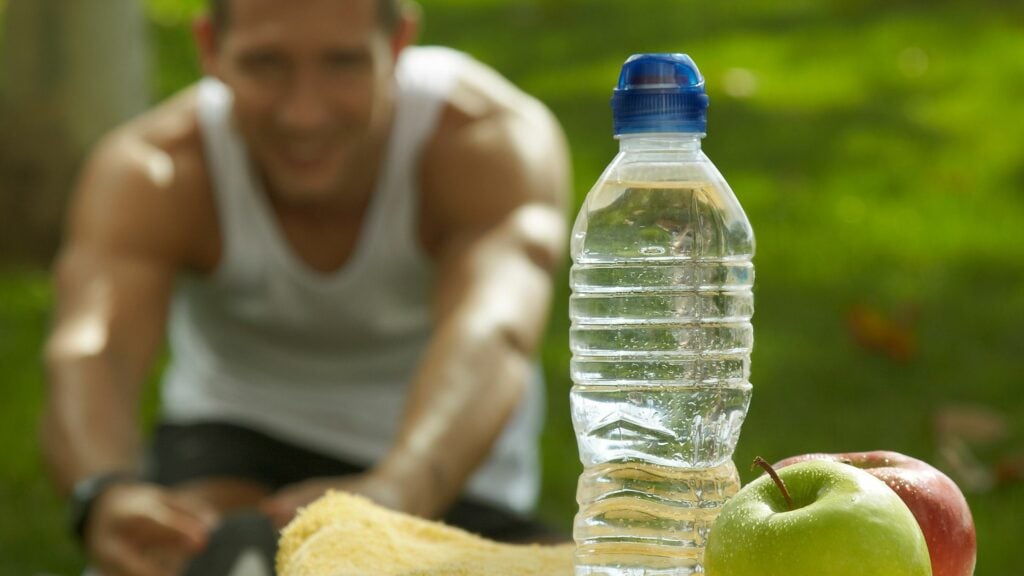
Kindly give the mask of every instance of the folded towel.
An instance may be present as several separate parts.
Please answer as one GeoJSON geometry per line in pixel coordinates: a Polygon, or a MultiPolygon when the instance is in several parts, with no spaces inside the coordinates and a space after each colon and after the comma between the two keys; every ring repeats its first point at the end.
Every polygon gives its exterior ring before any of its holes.
{"type": "Polygon", "coordinates": [[[573,573],[573,544],[553,546],[501,544],[437,522],[433,522],[385,509],[364,498],[345,493],[330,492],[302,511],[284,530],[280,539],[277,566],[278,576],[535,576],[569,575],[573,573]]]}

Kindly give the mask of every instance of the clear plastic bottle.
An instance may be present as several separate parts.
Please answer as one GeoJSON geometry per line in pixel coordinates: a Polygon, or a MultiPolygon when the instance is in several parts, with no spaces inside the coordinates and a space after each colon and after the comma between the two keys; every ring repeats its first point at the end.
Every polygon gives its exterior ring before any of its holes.
{"type": "Polygon", "coordinates": [[[573,262],[571,273],[572,417],[584,470],[577,486],[579,509],[574,526],[576,574],[618,576],[683,575],[701,572],[704,541],[721,505],[740,488],[732,457],[751,396],[750,369],[754,236],[747,218],[728,184],[700,148],[706,125],[707,100],[702,77],[691,59],[683,54],[635,54],[625,63],[611,103],[620,151],[588,194],[575,223],[571,246],[573,262]]]}

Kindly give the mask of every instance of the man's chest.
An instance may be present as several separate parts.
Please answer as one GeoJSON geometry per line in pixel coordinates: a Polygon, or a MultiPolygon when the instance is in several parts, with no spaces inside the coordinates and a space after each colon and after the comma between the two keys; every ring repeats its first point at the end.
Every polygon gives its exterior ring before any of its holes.
{"type": "Polygon", "coordinates": [[[286,246],[293,256],[311,268],[322,273],[330,273],[341,269],[350,261],[358,245],[364,225],[365,219],[362,215],[350,215],[346,217],[338,217],[325,220],[317,219],[287,218],[279,218],[278,223],[286,246]]]}

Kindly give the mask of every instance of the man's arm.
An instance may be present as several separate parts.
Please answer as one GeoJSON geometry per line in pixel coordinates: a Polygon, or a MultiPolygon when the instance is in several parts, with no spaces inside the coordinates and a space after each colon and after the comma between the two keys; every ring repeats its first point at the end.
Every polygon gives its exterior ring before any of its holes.
{"type": "Polygon", "coordinates": [[[545,204],[531,204],[516,209],[497,229],[452,245],[446,255],[438,298],[439,322],[415,378],[396,445],[376,471],[399,488],[395,499],[404,510],[428,517],[438,516],[454,501],[475,469],[482,463],[521,399],[528,382],[533,376],[533,359],[547,320],[551,291],[551,272],[560,260],[554,238],[565,225],[560,212],[545,204]]]}
{"type": "Polygon", "coordinates": [[[43,427],[44,449],[58,487],[67,492],[82,477],[104,472],[136,470],[139,447],[137,410],[141,389],[162,339],[168,300],[175,271],[160,216],[162,194],[143,165],[130,156],[130,146],[113,138],[103,143],[88,163],[73,200],[65,243],[57,261],[54,277],[57,305],[53,330],[46,346],[49,391],[43,427]]]}
{"type": "MultiPolygon", "coordinates": [[[[442,135],[424,159],[424,200],[428,218],[437,233],[432,245],[440,264],[435,296],[436,329],[414,378],[397,442],[375,472],[399,488],[401,508],[428,517],[439,515],[454,501],[475,469],[482,463],[516,408],[533,373],[532,363],[547,321],[554,273],[562,263],[566,241],[565,211],[569,190],[568,155],[562,131],[547,109],[483,71],[481,82],[497,82],[501,92],[491,112],[474,118],[442,135]]],[[[472,84],[458,96],[468,109],[485,106],[472,84]]]]}
{"type": "MultiPolygon", "coordinates": [[[[176,194],[174,164],[167,155],[123,133],[109,137],[98,148],[84,169],[73,201],[66,238],[54,272],[57,303],[54,326],[46,346],[48,393],[42,427],[43,451],[57,486],[66,493],[80,479],[107,472],[137,473],[140,448],[138,409],[142,389],[162,341],[169,299],[175,275],[185,260],[188,235],[195,232],[180,220],[189,216],[176,194]]],[[[124,485],[111,488],[94,504],[86,539],[94,560],[114,573],[151,574],[161,573],[125,548],[125,539],[96,527],[103,519],[130,518],[121,528],[154,526],[155,544],[190,549],[200,545],[204,529],[196,513],[166,497],[153,487],[139,485],[133,490],[124,485]]]]}

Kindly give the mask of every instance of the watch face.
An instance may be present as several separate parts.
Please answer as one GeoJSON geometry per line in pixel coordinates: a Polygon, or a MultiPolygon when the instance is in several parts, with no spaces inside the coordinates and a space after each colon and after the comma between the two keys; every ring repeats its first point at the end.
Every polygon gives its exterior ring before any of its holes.
{"type": "Polygon", "coordinates": [[[76,483],[73,489],[72,498],[77,501],[88,499],[94,491],[98,481],[102,479],[102,477],[96,476],[91,476],[76,483]]]}

